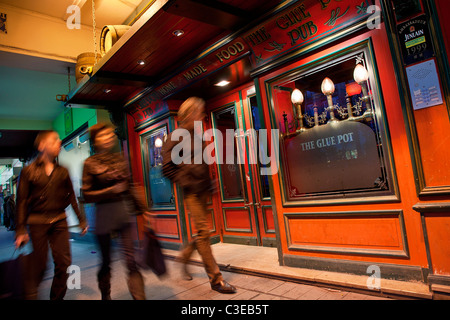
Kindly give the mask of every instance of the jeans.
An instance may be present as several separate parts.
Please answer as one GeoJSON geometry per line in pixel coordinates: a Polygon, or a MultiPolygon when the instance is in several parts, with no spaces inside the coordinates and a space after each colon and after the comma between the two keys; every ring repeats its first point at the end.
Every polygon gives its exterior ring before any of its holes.
{"type": "Polygon", "coordinates": [[[183,250],[181,254],[181,258],[184,263],[186,263],[196,248],[201,257],[211,285],[216,284],[223,280],[220,270],[213,256],[210,244],[210,235],[209,226],[207,220],[207,214],[206,205],[207,195],[188,194],[185,197],[186,204],[191,213],[191,215],[198,233],[194,240],[187,245],[183,250]]]}
{"type": "Polygon", "coordinates": [[[50,300],[62,300],[66,294],[67,288],[67,280],[68,278],[67,269],[71,264],[71,252],[69,240],[69,234],[66,219],[49,224],[29,224],[29,231],[33,247],[30,261],[31,265],[27,269],[29,273],[25,282],[26,296],[27,299],[37,299],[37,293],[39,285],[42,281],[47,267],[48,250],[48,244],[51,250],[54,262],[54,275],[50,293],[50,300]]]}

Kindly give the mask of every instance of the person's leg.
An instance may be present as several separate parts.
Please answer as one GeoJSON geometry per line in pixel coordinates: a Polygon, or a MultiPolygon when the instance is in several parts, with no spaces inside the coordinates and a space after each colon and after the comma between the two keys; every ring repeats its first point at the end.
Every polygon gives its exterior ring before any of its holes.
{"type": "Polygon", "coordinates": [[[142,276],[138,268],[135,260],[134,249],[132,234],[132,225],[127,223],[120,231],[121,246],[120,246],[123,258],[125,260],[128,271],[128,287],[131,294],[134,300],[146,300],[144,281],[142,276]]]}
{"type": "Polygon", "coordinates": [[[215,283],[222,280],[222,276],[219,268],[213,256],[210,244],[210,236],[209,227],[207,221],[206,203],[203,198],[196,195],[188,195],[185,199],[187,207],[190,210],[192,219],[197,230],[197,235],[195,239],[195,245],[203,261],[206,271],[211,283],[215,283]]]}
{"type": "Polygon", "coordinates": [[[196,248],[195,242],[195,238],[193,238],[182,250],[178,259],[178,261],[182,263],[183,264],[182,271],[182,275],[185,280],[191,280],[193,279],[187,268],[187,263],[189,262],[191,255],[192,257],[193,252],[196,248]]]}
{"type": "Polygon", "coordinates": [[[110,263],[111,239],[110,234],[104,234],[100,235],[97,235],[97,240],[100,251],[101,252],[102,260],[101,268],[97,274],[98,284],[101,294],[102,300],[111,300],[110,291],[111,293],[111,274],[110,263]]]}
{"type": "Polygon", "coordinates": [[[195,239],[195,244],[204,264],[212,289],[222,293],[236,293],[236,288],[225,281],[223,278],[219,268],[213,256],[210,244],[210,235],[209,226],[207,220],[207,213],[206,206],[207,194],[203,195],[188,195],[185,199],[187,205],[192,215],[197,232],[197,236],[195,239]]]}
{"type": "Polygon", "coordinates": [[[33,224],[29,226],[29,233],[33,249],[27,261],[26,271],[25,288],[26,299],[33,300],[37,299],[38,295],[38,288],[44,276],[47,267],[48,245],[48,231],[49,225],[43,224],[33,224]]]}
{"type": "Polygon", "coordinates": [[[67,290],[67,283],[68,275],[67,270],[71,263],[71,251],[69,239],[69,233],[66,219],[59,221],[52,224],[49,230],[49,241],[54,263],[54,276],[51,288],[50,297],[51,300],[63,300],[67,290]]]}

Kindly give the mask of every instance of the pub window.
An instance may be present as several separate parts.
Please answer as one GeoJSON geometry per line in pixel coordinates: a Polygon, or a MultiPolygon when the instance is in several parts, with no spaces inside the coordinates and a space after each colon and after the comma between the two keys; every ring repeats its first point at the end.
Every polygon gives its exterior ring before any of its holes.
{"type": "Polygon", "coordinates": [[[273,103],[272,116],[281,132],[280,147],[283,198],[286,203],[297,203],[321,200],[355,201],[354,198],[367,199],[372,196],[386,197],[396,199],[393,195],[396,188],[393,184],[390,151],[385,132],[386,125],[380,99],[378,95],[373,64],[370,58],[369,50],[366,46],[364,50],[341,52],[290,72],[275,79],[268,84],[273,103]]]}
{"type": "Polygon", "coordinates": [[[161,209],[175,209],[175,201],[173,189],[173,186],[169,179],[164,176],[162,172],[162,156],[161,151],[164,140],[167,135],[167,127],[163,126],[150,131],[141,136],[143,152],[144,170],[144,176],[146,185],[148,205],[154,210],[161,209]]]}

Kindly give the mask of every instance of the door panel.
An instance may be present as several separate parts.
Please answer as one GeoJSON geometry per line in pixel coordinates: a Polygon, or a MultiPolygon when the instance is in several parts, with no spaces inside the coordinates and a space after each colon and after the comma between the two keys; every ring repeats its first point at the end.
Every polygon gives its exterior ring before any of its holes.
{"type": "Polygon", "coordinates": [[[263,154],[267,154],[267,146],[264,146],[260,140],[260,136],[266,133],[260,130],[265,129],[265,125],[262,121],[262,110],[258,105],[254,87],[243,89],[241,93],[243,108],[243,112],[246,126],[245,130],[253,129],[255,134],[247,135],[249,155],[247,160],[251,179],[247,181],[251,186],[253,193],[253,206],[255,213],[259,236],[259,244],[265,246],[276,246],[276,234],[274,220],[271,203],[271,197],[269,185],[270,176],[266,175],[261,175],[261,169],[266,168],[271,165],[263,165],[260,160],[260,148],[263,148],[263,154]]]}
{"type": "Polygon", "coordinates": [[[257,245],[275,246],[276,237],[269,190],[268,176],[261,176],[258,158],[259,150],[258,133],[262,126],[259,120],[260,111],[256,102],[256,96],[251,85],[238,91],[232,92],[207,103],[210,119],[208,125],[214,129],[215,156],[216,160],[215,168],[217,176],[216,182],[218,191],[213,197],[215,203],[218,210],[218,219],[222,222],[220,231],[223,242],[257,245]],[[251,128],[255,129],[252,134],[251,128]]]}

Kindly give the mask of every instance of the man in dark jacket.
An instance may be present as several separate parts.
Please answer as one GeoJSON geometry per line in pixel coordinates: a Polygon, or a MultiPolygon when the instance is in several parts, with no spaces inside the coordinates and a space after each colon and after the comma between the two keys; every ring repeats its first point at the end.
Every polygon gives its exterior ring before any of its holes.
{"type": "Polygon", "coordinates": [[[79,210],[70,177],[67,169],[58,165],[55,160],[61,150],[61,141],[56,131],[43,131],[38,134],[35,141],[35,146],[40,153],[35,161],[21,171],[19,179],[17,198],[16,225],[16,248],[28,242],[30,235],[33,246],[33,251],[30,262],[31,266],[26,269],[31,271],[26,280],[25,289],[27,299],[36,299],[38,287],[44,276],[46,269],[49,243],[51,249],[55,267],[53,280],[50,295],[50,299],[54,300],[63,299],[67,289],[67,269],[71,264],[71,257],[68,226],[66,220],[65,208],[70,204],[77,215],[83,235],[88,231],[85,217],[79,210]],[[28,224],[28,233],[26,228],[28,224]]]}
{"type": "Polygon", "coordinates": [[[202,259],[207,274],[209,278],[212,289],[222,293],[236,293],[236,288],[225,281],[213,256],[210,244],[210,233],[207,218],[208,213],[206,207],[207,199],[211,192],[211,182],[208,165],[203,161],[203,151],[206,146],[202,143],[201,132],[201,122],[205,115],[204,110],[205,103],[201,98],[191,97],[182,104],[178,112],[178,120],[180,124],[180,128],[168,136],[162,150],[163,158],[163,173],[170,179],[181,186],[183,190],[185,203],[190,211],[196,228],[198,233],[194,240],[185,247],[181,254],[180,260],[184,263],[183,271],[187,280],[192,279],[186,268],[187,263],[194,250],[197,249],[202,259]],[[180,141],[174,137],[182,135],[183,139],[180,141]]]}

